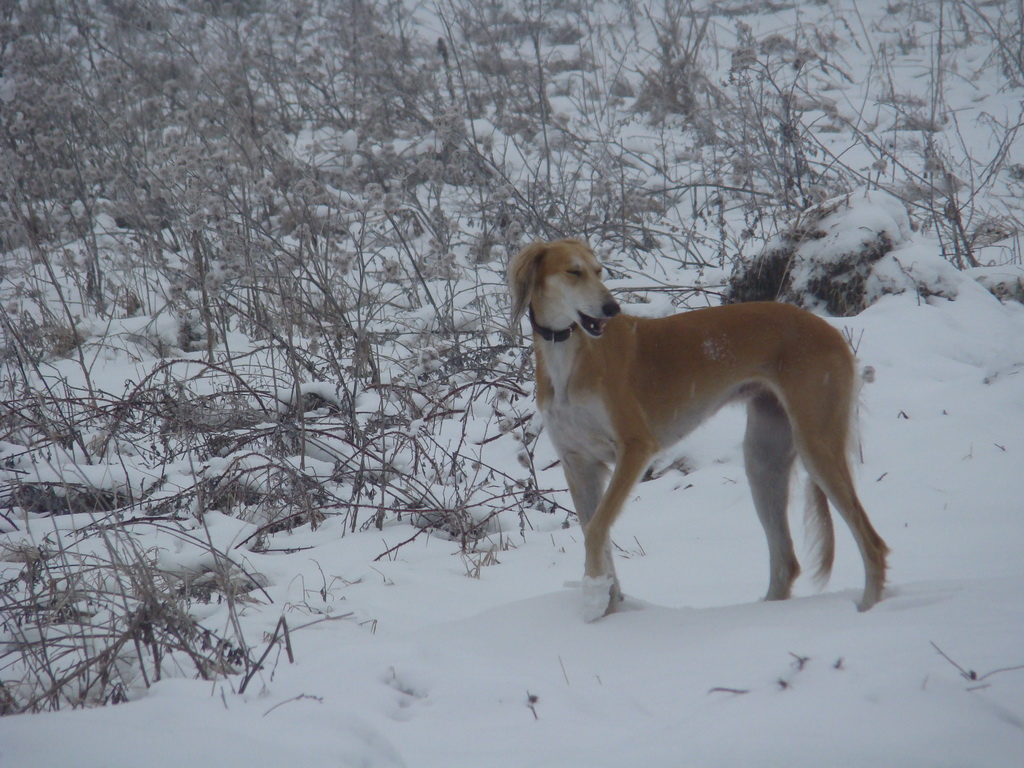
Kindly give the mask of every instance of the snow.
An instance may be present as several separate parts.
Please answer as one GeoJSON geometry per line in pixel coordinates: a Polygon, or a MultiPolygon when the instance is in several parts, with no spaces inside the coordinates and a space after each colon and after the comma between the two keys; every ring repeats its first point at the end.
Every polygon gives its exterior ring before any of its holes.
{"type": "MultiPolygon", "coordinates": [[[[837,565],[830,587],[819,594],[805,577],[788,603],[759,602],[767,577],[767,551],[744,483],[739,447],[743,417],[739,409],[723,412],[684,446],[697,469],[685,475],[673,470],[639,487],[613,533],[626,601],[621,611],[593,623],[583,622],[580,590],[561,586],[580,578],[582,542],[578,526],[505,537],[494,564],[473,570],[455,543],[425,536],[378,563],[372,558],[406,537],[407,527],[342,538],[327,528],[295,531],[289,544],[315,548],[297,555],[247,554],[246,567],[265,575],[273,603],[244,608],[243,620],[269,633],[280,614],[291,623],[295,665],[278,656],[244,695],[233,682],[161,681],[126,706],[0,718],[0,757],[4,766],[137,766],[143,749],[150,767],[188,764],[345,766],[679,765],[819,765],[1007,766],[1024,750],[1024,670],[1001,670],[1024,663],[1023,455],[1024,451],[1024,307],[1000,302],[962,275],[956,301],[890,295],[857,317],[834,321],[860,339],[859,357],[876,368],[876,381],[865,388],[861,417],[864,463],[858,467],[860,491],[873,520],[892,548],[891,588],[885,600],[865,615],[854,608],[863,574],[852,540],[840,524],[837,565]],[[340,618],[294,630],[318,617],[340,618]],[[938,649],[974,676],[965,676],[938,649]]],[[[228,552],[254,528],[233,518],[207,513],[208,536],[228,552]]],[[[172,547],[173,560],[199,570],[206,566],[198,546],[172,547]]],[[[542,441],[538,467],[554,454],[542,441]]],[[[559,486],[557,468],[543,480],[559,486]]],[[[206,621],[224,621],[223,608],[206,621]]]]}
{"type": "MultiPolygon", "coordinates": [[[[807,241],[799,248],[799,257],[806,262],[828,263],[828,259],[858,251],[865,242],[869,242],[884,233],[896,245],[908,239],[911,233],[910,222],[903,203],[888,193],[866,190],[857,190],[843,198],[842,212],[834,212],[823,218],[818,225],[824,237],[807,241]]],[[[824,203],[827,208],[831,203],[824,203]]]]}
{"type": "Polygon", "coordinates": [[[597,577],[584,576],[581,585],[582,601],[582,618],[588,622],[593,622],[603,617],[608,610],[614,582],[614,577],[608,575],[597,577]]]}
{"type": "Polygon", "coordinates": [[[7,103],[13,101],[17,92],[17,84],[12,78],[0,76],[0,101],[7,103]]]}
{"type": "MultiPolygon", "coordinates": [[[[157,527],[140,535],[140,547],[164,568],[202,574],[222,568],[210,544],[260,584],[236,607],[244,635],[262,653],[282,616],[289,624],[294,663],[277,647],[243,694],[238,676],[209,682],[171,677],[138,689],[124,705],[0,718],[0,768],[161,768],[165,766],[503,768],[525,765],[598,768],[897,766],[904,768],[1007,768],[1024,755],[1024,305],[997,300],[982,284],[994,273],[1020,275],[1020,264],[997,265],[984,273],[959,271],[939,256],[942,247],[929,232],[912,231],[904,207],[888,194],[859,192],[837,228],[806,247],[840,256],[862,242],[862,231],[888,231],[897,248],[876,264],[868,285],[873,304],[858,316],[832,320],[876,373],[861,395],[858,488],[872,521],[892,550],[888,593],[866,614],[856,611],[864,574],[852,537],[837,519],[837,561],[830,584],[819,590],[809,572],[797,582],[793,600],[768,603],[760,599],[769,581],[767,550],[741,465],[744,412],[728,408],[659,460],[656,478],[637,486],[613,531],[615,563],[626,599],[617,612],[599,619],[608,585],[582,582],[583,538],[575,518],[528,509],[524,527],[512,511],[495,516],[499,530],[470,550],[405,520],[353,533],[340,516],[278,534],[276,549],[258,553],[241,546],[260,530],[256,523],[211,510],[187,532],[157,527]]],[[[149,370],[124,340],[176,345],[179,321],[168,312],[83,327],[112,351],[91,363],[93,382],[121,392],[149,370]]],[[[30,470],[42,482],[75,479],[94,488],[140,494],[160,480],[159,496],[190,485],[185,466],[167,465],[161,479],[123,454],[90,464],[70,448],[30,470]]],[[[504,414],[472,401],[463,436],[481,462],[515,466],[525,448],[511,440],[488,442],[504,414]]],[[[94,524],[88,515],[24,516],[13,526],[0,515],[4,568],[19,546],[41,546],[56,533],[94,524]]],[[[256,488],[269,482],[259,453],[242,451],[212,458],[202,477],[231,476],[256,488]]],[[[533,458],[540,486],[563,507],[572,507],[553,449],[543,434],[533,458]]],[[[326,479],[346,446],[325,433],[318,453],[293,459],[307,477],[326,479]]],[[[334,383],[304,383],[276,390],[285,404],[307,393],[344,407],[334,383]]],[[[624,304],[629,312],[657,317],[676,310],[664,293],[624,304]]],[[[403,410],[374,391],[361,393],[354,408],[394,418],[403,410]]],[[[228,605],[213,603],[192,610],[205,626],[222,629],[232,621],[228,605]]],[[[860,115],[858,90],[836,83],[838,109],[860,115]]],[[[479,138],[505,139],[493,122],[480,118],[473,127],[479,138]]],[[[612,289],[632,293],[639,281],[621,267],[612,289]]],[[[341,135],[341,150],[367,150],[355,129],[341,135]]],[[[790,509],[799,545],[800,482],[796,481],[790,509]]],[[[77,382],[75,364],[54,365],[63,382],[77,382]]],[[[2,463],[0,481],[11,482],[25,469],[2,463]]],[[[0,102],[14,97],[15,81],[0,79],[0,102]]],[[[981,90],[991,111],[1011,97],[981,90]]],[[[638,130],[622,146],[658,143],[638,130]]],[[[415,320],[425,329],[437,320],[432,307],[415,320]]],[[[4,463],[21,447],[0,441],[4,463]]],[[[560,97],[554,107],[570,113],[574,102],[560,97]]],[[[411,461],[397,449],[389,467],[411,461]]],[[[438,406],[420,397],[414,404],[425,411],[438,406]]],[[[413,434],[422,420],[399,426],[413,434]]],[[[431,150],[434,138],[409,150],[431,150]]]]}

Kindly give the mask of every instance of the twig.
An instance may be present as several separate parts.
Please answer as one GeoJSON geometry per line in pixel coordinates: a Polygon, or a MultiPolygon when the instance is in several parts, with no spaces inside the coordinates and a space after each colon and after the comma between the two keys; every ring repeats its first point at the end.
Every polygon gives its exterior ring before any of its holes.
{"type": "MultiPolygon", "coordinates": [[[[961,676],[970,681],[975,682],[981,682],[997,674],[1008,672],[1024,670],[1024,665],[1020,665],[995,669],[983,675],[979,675],[975,670],[966,670],[949,656],[933,641],[931,642],[932,647],[946,660],[960,672],[961,676]]],[[[977,690],[981,687],[969,689],[970,690],[977,690]]]]}
{"type": "Polygon", "coordinates": [[[344,614],[332,616],[324,616],[298,626],[294,628],[294,631],[299,631],[321,623],[345,620],[355,616],[354,612],[349,612],[344,614]]]}
{"type": "Polygon", "coordinates": [[[389,556],[405,545],[410,543],[421,535],[430,531],[432,529],[424,527],[420,529],[412,536],[388,549],[384,552],[374,558],[374,562],[379,562],[384,558],[389,556]]]}
{"type": "Polygon", "coordinates": [[[278,639],[279,633],[283,634],[286,652],[290,663],[294,663],[294,658],[291,646],[287,623],[283,615],[279,620],[275,628],[274,633],[269,642],[263,654],[252,668],[248,672],[239,687],[239,694],[244,693],[248,685],[257,672],[263,668],[263,664],[269,655],[278,639]]]}
{"type": "Polygon", "coordinates": [[[1007,667],[996,669],[978,677],[977,681],[983,681],[997,674],[1007,672],[1024,670],[1024,665],[1019,665],[1017,666],[1007,667]]]}
{"type": "Polygon", "coordinates": [[[280,702],[264,712],[262,716],[265,717],[278,708],[286,704],[302,700],[310,699],[323,704],[323,697],[305,694],[300,694],[292,698],[281,702],[280,702]]]}
{"type": "Polygon", "coordinates": [[[960,672],[961,676],[968,680],[974,681],[978,680],[977,673],[972,670],[968,672],[950,657],[933,641],[929,642],[937,652],[960,672]]]}

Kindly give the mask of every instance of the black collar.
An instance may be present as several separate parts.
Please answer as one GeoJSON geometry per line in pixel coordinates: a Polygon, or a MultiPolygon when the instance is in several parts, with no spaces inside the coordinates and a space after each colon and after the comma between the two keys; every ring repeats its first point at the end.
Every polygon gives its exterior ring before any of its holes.
{"type": "Polygon", "coordinates": [[[577,326],[575,323],[566,329],[560,330],[555,330],[541,326],[537,322],[531,305],[529,311],[529,318],[533,331],[543,339],[550,342],[563,342],[568,340],[577,326]]]}

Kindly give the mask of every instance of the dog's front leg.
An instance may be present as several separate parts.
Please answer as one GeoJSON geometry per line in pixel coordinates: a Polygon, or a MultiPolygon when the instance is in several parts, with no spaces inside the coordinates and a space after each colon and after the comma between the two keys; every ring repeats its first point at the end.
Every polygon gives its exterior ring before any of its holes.
{"type": "Polygon", "coordinates": [[[653,441],[635,441],[623,446],[610,482],[593,516],[586,524],[584,530],[586,555],[583,585],[585,621],[593,621],[614,611],[622,596],[612,560],[610,533],[611,526],[620,513],[631,490],[646,469],[655,452],[653,441]]]}
{"type": "MultiPolygon", "coordinates": [[[[574,451],[569,451],[562,454],[560,458],[580,525],[585,534],[604,494],[608,478],[608,468],[605,463],[585,453],[574,451]]],[[[621,592],[615,571],[611,551],[611,542],[609,538],[605,546],[603,563],[606,570],[604,572],[612,577],[613,582],[611,587],[612,603],[621,600],[621,592]]]]}

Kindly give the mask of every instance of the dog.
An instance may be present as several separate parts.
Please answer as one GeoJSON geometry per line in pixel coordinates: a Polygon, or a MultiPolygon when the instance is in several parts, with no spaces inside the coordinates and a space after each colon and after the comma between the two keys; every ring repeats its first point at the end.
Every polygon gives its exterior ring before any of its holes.
{"type": "Polygon", "coordinates": [[[842,335],[820,317],[794,306],[775,302],[755,302],[700,309],[657,319],[626,316],[602,280],[603,267],[581,239],[532,243],[512,258],[508,272],[513,325],[529,315],[536,359],[536,398],[546,427],[560,460],[585,538],[584,615],[589,622],[614,611],[623,597],[611,554],[610,531],[629,494],[659,452],[677,442],[728,402],[746,402],[748,417],[744,442],[745,468],[757,513],[767,537],[771,565],[766,600],[786,600],[800,571],[789,528],[787,510],[791,470],[797,455],[809,474],[807,523],[816,540],[817,576],[822,585],[830,577],[834,557],[834,533],[828,505],[830,501],[848,525],[859,548],[865,570],[865,587],[858,609],[867,611],[883,597],[888,547],[872,525],[856,493],[848,459],[858,379],[854,356],[842,335]]]}

